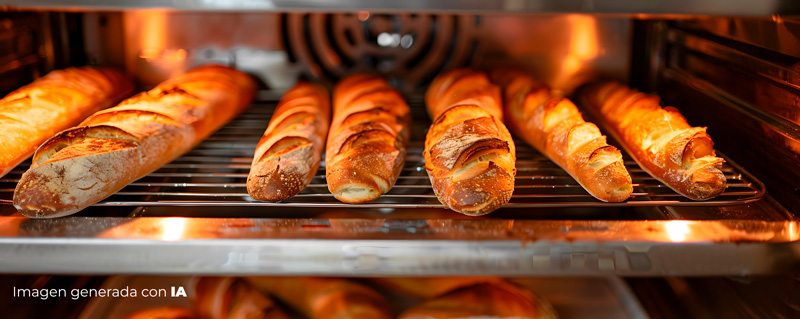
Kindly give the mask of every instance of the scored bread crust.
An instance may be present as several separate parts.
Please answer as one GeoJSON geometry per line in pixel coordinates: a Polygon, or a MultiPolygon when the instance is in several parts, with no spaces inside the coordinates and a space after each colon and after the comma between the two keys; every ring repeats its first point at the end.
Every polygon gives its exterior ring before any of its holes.
{"type": "Polygon", "coordinates": [[[178,306],[162,306],[143,310],[132,313],[122,319],[197,319],[202,318],[191,310],[178,306]]]}
{"type": "Polygon", "coordinates": [[[645,171],[680,194],[693,200],[707,200],[720,194],[726,188],[726,178],[720,169],[724,160],[716,156],[711,138],[707,133],[705,127],[691,127],[678,110],[672,107],[661,107],[657,96],[646,94],[632,89],[620,83],[609,82],[591,85],[583,88],[579,95],[583,105],[598,114],[607,125],[613,131],[625,148],[645,171]]]}
{"type": "Polygon", "coordinates": [[[502,121],[502,102],[499,88],[491,83],[486,74],[468,69],[456,69],[437,76],[427,90],[425,96],[426,106],[433,122],[426,136],[424,151],[425,167],[430,179],[434,192],[439,200],[444,206],[462,214],[474,216],[487,214],[495,210],[508,202],[514,190],[515,162],[515,147],[512,137],[502,121]]]}
{"type": "Polygon", "coordinates": [[[406,310],[396,318],[400,319],[447,319],[480,318],[548,319],[555,319],[557,316],[552,306],[525,289],[504,281],[487,282],[464,288],[457,289],[446,294],[424,301],[417,305],[406,310]]]}
{"type": "Polygon", "coordinates": [[[31,168],[24,173],[14,192],[13,205],[27,217],[48,218],[70,215],[113,194],[128,184],[155,170],[186,152],[239,113],[249,104],[255,93],[255,83],[248,75],[231,68],[213,65],[200,67],[163,83],[150,91],[141,93],[124,101],[112,108],[95,113],[78,126],[61,132],[50,138],[35,152],[31,168]]]}
{"type": "Polygon", "coordinates": [[[316,173],[320,163],[330,120],[330,100],[328,90],[321,85],[305,82],[300,82],[287,92],[282,98],[274,112],[268,127],[257,146],[247,181],[247,191],[256,200],[273,201],[284,200],[297,194],[309,184],[316,173]]]}
{"type": "Polygon", "coordinates": [[[384,296],[370,287],[352,279],[340,278],[308,277],[283,277],[247,277],[247,281],[261,291],[274,296],[281,301],[291,306],[307,318],[314,319],[335,319],[339,318],[368,319],[386,319],[393,318],[388,302],[384,296]]]}
{"type": "Polygon", "coordinates": [[[191,301],[201,318],[216,319],[241,318],[254,319],[286,319],[290,318],[279,305],[269,297],[264,295],[249,283],[243,279],[235,277],[195,277],[192,281],[189,294],[191,301]]]}
{"type": "Polygon", "coordinates": [[[357,74],[345,78],[336,85],[333,96],[333,118],[331,123],[326,146],[326,178],[329,190],[339,200],[346,203],[364,203],[373,201],[390,190],[396,181],[402,169],[405,159],[407,146],[410,135],[410,110],[403,97],[382,78],[365,74],[357,74]]]}
{"type": "Polygon", "coordinates": [[[549,88],[521,71],[511,70],[497,70],[492,73],[492,80],[503,87],[505,100],[504,107],[505,118],[509,128],[514,134],[522,138],[566,171],[590,194],[597,199],[608,202],[620,202],[629,198],[633,190],[631,177],[625,167],[620,150],[607,144],[606,138],[593,123],[585,121],[575,105],[570,100],[563,98],[554,98],[549,88]]]}
{"type": "Polygon", "coordinates": [[[132,93],[134,85],[120,73],[111,69],[98,69],[91,67],[75,67],[53,71],[29,84],[9,94],[0,101],[0,177],[2,177],[35,152],[36,148],[56,133],[75,125],[93,113],[110,106],[132,93]]]}

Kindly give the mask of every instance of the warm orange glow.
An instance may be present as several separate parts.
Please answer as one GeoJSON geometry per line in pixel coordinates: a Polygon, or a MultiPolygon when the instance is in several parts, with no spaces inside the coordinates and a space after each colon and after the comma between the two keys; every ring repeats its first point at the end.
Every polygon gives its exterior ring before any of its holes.
{"type": "Polygon", "coordinates": [[[167,15],[165,11],[158,10],[148,11],[138,11],[134,13],[136,16],[137,21],[141,21],[140,24],[142,29],[141,46],[142,49],[139,57],[146,59],[151,59],[157,57],[164,49],[166,45],[166,35],[168,34],[167,25],[167,15]]]}
{"type": "Polygon", "coordinates": [[[797,228],[797,222],[790,222],[787,228],[788,235],[788,239],[791,241],[795,241],[800,240],[800,229],[797,228]]]}
{"type": "Polygon", "coordinates": [[[562,62],[561,69],[559,74],[554,81],[553,87],[567,87],[569,82],[574,82],[575,75],[581,72],[587,60],[591,60],[597,57],[599,51],[598,47],[596,18],[591,16],[575,14],[566,17],[571,27],[569,39],[569,45],[567,54],[562,62]]]}
{"type": "Polygon", "coordinates": [[[184,233],[186,222],[186,218],[175,217],[177,218],[166,218],[161,221],[162,227],[162,231],[161,238],[166,241],[173,241],[178,240],[182,238],[184,233]]]}
{"type": "Polygon", "coordinates": [[[596,22],[595,17],[583,15],[571,15],[568,18],[572,26],[572,30],[570,40],[570,56],[580,59],[586,60],[591,59],[596,57],[598,53],[598,47],[596,22]]]}
{"type": "Polygon", "coordinates": [[[690,221],[676,220],[666,222],[666,230],[669,237],[671,241],[676,242],[682,242],[687,240],[687,235],[691,232],[689,227],[690,221]]]}
{"type": "Polygon", "coordinates": [[[357,14],[359,21],[365,21],[370,17],[370,13],[367,11],[359,11],[357,14]]]}

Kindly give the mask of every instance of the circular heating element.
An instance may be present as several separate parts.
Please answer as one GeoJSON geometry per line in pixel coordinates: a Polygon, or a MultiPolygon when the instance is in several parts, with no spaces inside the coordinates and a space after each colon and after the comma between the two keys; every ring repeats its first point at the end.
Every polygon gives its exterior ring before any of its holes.
{"type": "Polygon", "coordinates": [[[477,33],[480,23],[480,17],[468,15],[412,14],[386,15],[362,11],[355,13],[288,13],[281,16],[283,42],[290,61],[298,66],[307,75],[325,82],[333,82],[346,75],[357,72],[377,73],[388,77],[392,84],[407,92],[415,91],[432,80],[442,70],[470,64],[478,45],[477,33]]]}

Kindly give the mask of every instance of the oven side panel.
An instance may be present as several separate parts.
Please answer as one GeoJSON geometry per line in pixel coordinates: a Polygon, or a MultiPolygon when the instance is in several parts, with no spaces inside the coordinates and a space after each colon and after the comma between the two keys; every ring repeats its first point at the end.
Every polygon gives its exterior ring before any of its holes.
{"type": "Polygon", "coordinates": [[[660,55],[646,60],[651,63],[645,68],[656,72],[655,83],[633,82],[634,87],[655,87],[666,104],[677,106],[689,120],[690,124],[708,126],[717,147],[764,181],[770,194],[796,215],[800,210],[800,117],[800,21],[776,18],[708,18],[679,21],[655,21],[647,23],[658,40],[660,50],[652,53],[660,55]]]}

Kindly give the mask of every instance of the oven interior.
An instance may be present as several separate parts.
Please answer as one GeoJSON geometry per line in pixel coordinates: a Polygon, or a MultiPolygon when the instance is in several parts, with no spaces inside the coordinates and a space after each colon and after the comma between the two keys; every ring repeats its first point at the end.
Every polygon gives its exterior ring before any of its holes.
{"type": "MultiPolygon", "coordinates": [[[[92,287],[141,281],[177,280],[186,275],[302,275],[358,277],[407,276],[506,276],[531,281],[549,296],[563,318],[612,318],[612,308],[631,318],[700,318],[704,317],[759,318],[800,316],[798,266],[800,262],[798,215],[800,208],[800,70],[800,19],[784,14],[748,16],[693,14],[486,12],[473,10],[191,10],[88,8],[12,8],[0,13],[0,93],[5,94],[54,69],[88,64],[120,68],[144,89],[201,64],[218,63],[233,66],[258,78],[261,87],[256,101],[243,114],[182,157],[75,216],[51,220],[30,220],[18,216],[10,202],[16,182],[29,164],[23,164],[0,180],[0,268],[4,292],[14,287],[92,287]],[[420,153],[429,121],[421,98],[427,84],[441,71],[466,66],[484,69],[507,67],[523,68],[568,97],[582,84],[609,78],[661,96],[664,105],[675,105],[693,125],[707,126],[718,151],[725,156],[729,189],[711,201],[695,202],[681,198],[626,160],[636,185],[634,199],[618,204],[600,203],[589,196],[564,172],[531,147],[519,143],[516,190],[509,205],[483,218],[471,218],[443,209],[431,191],[420,153]],[[374,72],[386,76],[392,85],[402,91],[413,111],[412,140],[403,173],[392,191],[374,203],[356,206],[339,203],[327,191],[323,169],[301,195],[280,203],[257,202],[247,196],[244,186],[253,151],[282,92],[303,77],[331,86],[341,77],[356,72],[374,72]],[[585,295],[568,298],[575,291],[585,295]]],[[[18,300],[5,295],[0,302],[16,319],[66,313],[69,317],[94,318],[86,312],[109,300],[18,300]]]]}

